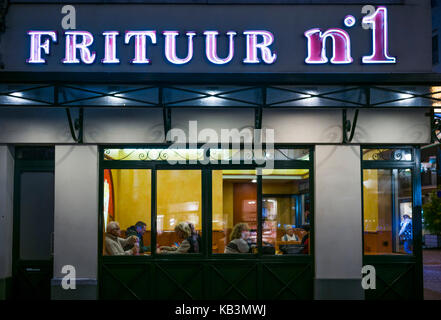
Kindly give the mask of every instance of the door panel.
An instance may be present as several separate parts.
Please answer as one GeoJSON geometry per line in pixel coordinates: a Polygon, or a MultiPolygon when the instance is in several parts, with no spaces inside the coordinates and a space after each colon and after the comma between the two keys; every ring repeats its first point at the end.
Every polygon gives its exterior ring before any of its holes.
{"type": "Polygon", "coordinates": [[[15,299],[39,300],[50,299],[50,281],[52,276],[53,264],[52,254],[53,250],[54,210],[54,173],[53,169],[46,170],[30,169],[23,169],[18,165],[16,180],[17,185],[15,197],[15,210],[14,229],[17,234],[13,237],[15,238],[14,245],[15,256],[14,263],[14,277],[13,290],[15,299]]]}

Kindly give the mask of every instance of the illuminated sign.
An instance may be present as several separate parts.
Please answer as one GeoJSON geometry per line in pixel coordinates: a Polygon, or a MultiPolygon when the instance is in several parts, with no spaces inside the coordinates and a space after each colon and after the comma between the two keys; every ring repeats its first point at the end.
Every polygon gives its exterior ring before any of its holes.
{"type": "MultiPolygon", "coordinates": [[[[222,58],[218,56],[218,39],[221,33],[217,30],[205,31],[200,34],[194,31],[188,31],[181,35],[179,31],[163,31],[163,50],[166,61],[174,65],[184,65],[192,61],[194,54],[194,38],[200,36],[205,37],[205,56],[209,63],[217,65],[229,64],[233,60],[235,53],[235,39],[239,33],[233,30],[221,35],[228,37],[228,54],[222,58]],[[178,56],[177,37],[187,37],[186,51],[185,55],[178,56]]],[[[317,28],[313,28],[303,33],[306,38],[307,55],[304,61],[308,64],[352,64],[354,60],[351,54],[351,37],[348,31],[338,28],[331,28],[324,30],[317,28]],[[332,46],[332,56],[329,60],[327,47],[332,46]]],[[[362,64],[395,64],[398,60],[388,54],[388,24],[387,7],[380,6],[376,9],[375,13],[363,18],[361,23],[370,25],[372,42],[372,54],[361,57],[362,64]]],[[[240,33],[244,37],[245,54],[242,60],[243,64],[275,64],[277,57],[274,34],[267,30],[245,30],[240,33]]],[[[60,61],[64,64],[93,64],[96,59],[96,52],[92,49],[94,42],[94,36],[88,31],[69,30],[64,32],[64,43],[65,49],[64,58],[60,61]]],[[[157,30],[130,30],[124,32],[124,45],[133,46],[133,58],[128,62],[132,64],[154,64],[148,52],[158,43],[157,30]]],[[[29,31],[30,47],[29,58],[25,61],[30,64],[41,64],[46,63],[51,50],[51,43],[58,44],[57,31],[49,30],[43,31],[29,31]]],[[[100,34],[104,39],[104,43],[102,64],[117,64],[121,62],[117,53],[117,43],[120,32],[116,31],[105,31],[100,34]]],[[[357,18],[348,14],[343,21],[344,26],[349,29],[355,26],[357,18]]]]}

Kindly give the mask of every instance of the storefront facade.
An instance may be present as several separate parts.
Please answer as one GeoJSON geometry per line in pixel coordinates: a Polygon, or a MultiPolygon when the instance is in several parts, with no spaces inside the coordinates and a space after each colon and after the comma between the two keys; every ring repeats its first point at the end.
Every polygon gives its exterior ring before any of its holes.
{"type": "Polygon", "coordinates": [[[0,284],[1,297],[69,299],[302,299],[422,299],[420,146],[433,141],[433,108],[440,104],[441,78],[431,73],[431,48],[430,1],[412,0],[384,1],[366,1],[368,6],[346,2],[289,1],[285,4],[245,2],[162,3],[111,1],[107,4],[11,1],[5,16],[5,30],[0,36],[1,61],[0,124],[0,199],[1,205],[0,284]],[[136,256],[108,256],[105,229],[116,220],[125,234],[138,221],[144,221],[144,253],[136,256]],[[173,228],[183,220],[192,223],[201,240],[194,254],[165,254],[153,249],[179,242],[173,228]],[[252,248],[247,254],[224,254],[235,225],[248,223],[252,248]],[[368,266],[375,267],[376,289],[361,286],[368,266]],[[287,252],[284,236],[290,228],[295,232],[297,251],[287,252]],[[76,289],[63,289],[63,278],[74,269],[76,289]]]}

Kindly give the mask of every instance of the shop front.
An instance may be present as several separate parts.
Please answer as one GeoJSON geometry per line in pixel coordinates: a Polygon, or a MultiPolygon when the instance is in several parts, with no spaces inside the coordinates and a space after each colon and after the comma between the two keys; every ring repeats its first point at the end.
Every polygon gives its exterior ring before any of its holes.
{"type": "Polygon", "coordinates": [[[232,299],[301,300],[324,299],[423,299],[422,271],[420,147],[433,141],[433,110],[441,101],[441,77],[431,74],[431,50],[430,1],[392,0],[363,6],[357,2],[289,1],[283,4],[245,3],[162,3],[113,1],[106,4],[10,1],[0,36],[0,193],[1,238],[0,297],[55,299],[130,299],[155,300],[178,299],[211,300],[232,299]]]}

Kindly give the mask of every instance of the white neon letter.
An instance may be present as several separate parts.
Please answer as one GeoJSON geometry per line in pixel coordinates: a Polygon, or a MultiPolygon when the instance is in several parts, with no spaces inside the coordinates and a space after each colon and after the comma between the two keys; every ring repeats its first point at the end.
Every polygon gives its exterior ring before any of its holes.
{"type": "Polygon", "coordinates": [[[47,38],[42,45],[41,40],[42,36],[49,36],[53,42],[57,42],[57,35],[55,31],[28,31],[27,34],[30,35],[30,54],[29,59],[26,60],[27,63],[33,63],[38,64],[47,62],[42,56],[41,51],[43,49],[45,54],[50,54],[50,42],[47,38]]]}
{"type": "Polygon", "coordinates": [[[182,59],[177,57],[176,48],[176,38],[180,33],[177,31],[164,31],[163,33],[165,37],[165,53],[166,59],[170,62],[174,64],[178,64],[178,65],[187,63],[192,60],[193,54],[193,37],[197,34],[194,32],[187,32],[186,34],[188,38],[188,53],[186,57],[182,59]]]}
{"type": "Polygon", "coordinates": [[[227,57],[223,59],[218,57],[217,52],[217,37],[219,33],[218,31],[205,31],[204,34],[206,37],[205,45],[206,55],[207,59],[211,62],[215,64],[225,64],[229,62],[233,59],[234,55],[234,37],[237,33],[233,31],[226,32],[229,37],[229,52],[227,57]]]}
{"type": "Polygon", "coordinates": [[[362,22],[365,24],[372,24],[372,29],[373,51],[372,56],[365,56],[362,58],[362,62],[367,64],[382,63],[389,63],[396,64],[396,57],[390,57],[388,53],[388,25],[387,8],[380,6],[374,14],[363,18],[362,22]]]}
{"type": "Polygon", "coordinates": [[[266,64],[270,64],[274,63],[277,57],[276,53],[272,53],[270,48],[267,48],[274,42],[274,37],[272,33],[268,31],[262,30],[257,30],[253,31],[244,31],[243,35],[246,35],[246,58],[242,61],[245,63],[260,63],[260,60],[257,56],[257,49],[260,49],[262,59],[266,64]],[[257,36],[261,36],[263,38],[263,42],[257,43],[257,36]]]}
{"type": "Polygon", "coordinates": [[[151,40],[152,44],[156,44],[156,31],[150,31],[126,31],[125,38],[125,44],[129,44],[131,37],[135,35],[135,57],[131,61],[131,63],[138,64],[147,64],[151,63],[151,60],[147,58],[146,39],[147,35],[151,40]]]}
{"type": "Polygon", "coordinates": [[[307,46],[308,50],[308,55],[305,61],[308,64],[324,64],[328,62],[328,59],[326,55],[326,40],[329,36],[333,42],[333,56],[330,63],[337,64],[348,64],[353,62],[351,55],[351,45],[350,38],[346,31],[339,29],[329,29],[324,33],[319,29],[315,28],[307,31],[304,34],[308,40],[307,46]]]}
{"type": "Polygon", "coordinates": [[[102,33],[105,38],[104,57],[105,58],[100,61],[104,64],[113,64],[118,63],[121,61],[117,58],[116,51],[116,38],[119,34],[119,32],[117,31],[106,31],[102,33]]]}
{"type": "Polygon", "coordinates": [[[92,34],[86,31],[65,31],[66,42],[65,53],[65,57],[62,61],[62,63],[67,64],[76,64],[81,62],[77,57],[77,50],[81,51],[80,52],[80,58],[83,63],[87,64],[91,64],[95,61],[96,54],[93,50],[92,53],[88,47],[93,44],[94,39],[92,34]],[[77,43],[77,38],[79,35],[82,39],[81,43],[77,43]]]}

